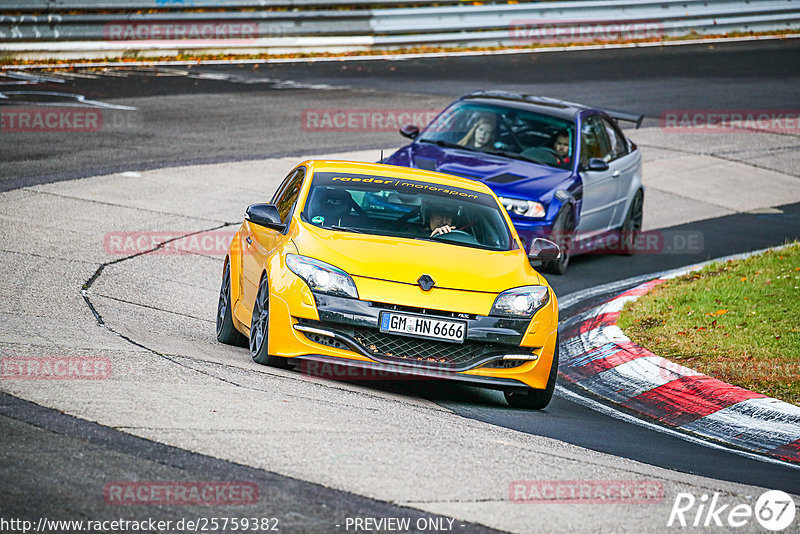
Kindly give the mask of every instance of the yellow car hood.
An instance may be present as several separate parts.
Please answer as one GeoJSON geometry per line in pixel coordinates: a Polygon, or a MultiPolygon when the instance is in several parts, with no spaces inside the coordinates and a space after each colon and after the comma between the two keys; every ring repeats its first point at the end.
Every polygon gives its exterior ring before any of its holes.
{"type": "Polygon", "coordinates": [[[299,221],[298,233],[293,237],[299,253],[328,263],[342,269],[351,275],[416,285],[420,275],[427,274],[435,280],[437,287],[464,290],[497,293],[515,287],[543,283],[539,275],[531,268],[523,251],[519,250],[498,252],[424,240],[417,240],[325,230],[299,221]]]}

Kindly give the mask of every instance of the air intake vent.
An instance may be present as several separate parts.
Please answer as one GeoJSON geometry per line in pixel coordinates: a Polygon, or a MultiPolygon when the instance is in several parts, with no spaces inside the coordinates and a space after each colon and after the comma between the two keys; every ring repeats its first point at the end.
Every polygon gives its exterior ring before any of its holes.
{"type": "Polygon", "coordinates": [[[506,173],[485,180],[489,182],[505,184],[514,182],[520,180],[524,178],[523,176],[507,173],[506,173]]]}
{"type": "Polygon", "coordinates": [[[436,169],[436,160],[425,158],[419,157],[415,157],[415,163],[417,167],[424,170],[435,171],[436,169]]]}

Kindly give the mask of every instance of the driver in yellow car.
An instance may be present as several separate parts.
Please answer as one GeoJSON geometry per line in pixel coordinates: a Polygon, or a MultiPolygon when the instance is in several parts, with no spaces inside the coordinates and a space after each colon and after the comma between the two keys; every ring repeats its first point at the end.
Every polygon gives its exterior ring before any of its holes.
{"type": "Polygon", "coordinates": [[[425,208],[423,212],[423,223],[425,226],[425,232],[430,231],[429,237],[432,237],[448,233],[457,228],[452,225],[458,209],[454,206],[451,206],[439,203],[429,203],[425,208]]]}

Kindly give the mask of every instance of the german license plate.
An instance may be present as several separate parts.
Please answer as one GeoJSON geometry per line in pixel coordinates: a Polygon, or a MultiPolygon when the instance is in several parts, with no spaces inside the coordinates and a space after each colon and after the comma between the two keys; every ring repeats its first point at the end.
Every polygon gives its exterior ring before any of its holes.
{"type": "Polygon", "coordinates": [[[433,339],[458,343],[463,343],[466,337],[467,323],[460,321],[453,321],[417,315],[413,315],[390,312],[381,312],[379,328],[381,332],[433,339]]]}

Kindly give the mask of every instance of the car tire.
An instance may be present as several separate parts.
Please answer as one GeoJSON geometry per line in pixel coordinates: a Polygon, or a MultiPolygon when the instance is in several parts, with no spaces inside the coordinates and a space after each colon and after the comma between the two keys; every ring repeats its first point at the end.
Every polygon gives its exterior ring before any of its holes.
{"type": "Polygon", "coordinates": [[[505,398],[507,402],[511,407],[524,409],[537,410],[541,410],[548,406],[552,398],[554,391],[557,377],[559,357],[559,343],[557,337],[556,342],[556,346],[550,371],[545,389],[540,389],[528,388],[524,391],[514,390],[504,392],[505,398]]]}
{"type": "Polygon", "coordinates": [[[620,230],[620,254],[625,255],[630,255],[634,254],[636,241],[639,233],[642,227],[643,213],[643,193],[640,189],[634,196],[623,224],[620,230]]]}
{"type": "Polygon", "coordinates": [[[267,276],[263,275],[259,284],[259,288],[254,302],[250,328],[249,345],[251,355],[254,361],[260,364],[283,368],[289,367],[284,358],[269,355],[268,350],[269,320],[269,281],[267,276]]]}
{"type": "Polygon", "coordinates": [[[543,263],[542,270],[547,273],[556,274],[560,275],[565,273],[570,259],[570,250],[575,227],[575,220],[573,208],[569,205],[565,205],[557,215],[552,228],[550,239],[560,246],[561,252],[561,257],[557,260],[543,263]]]}
{"type": "Polygon", "coordinates": [[[237,346],[247,346],[247,338],[235,328],[232,317],[231,292],[230,265],[226,264],[223,275],[218,302],[216,325],[216,332],[218,341],[222,343],[237,346]]]}

